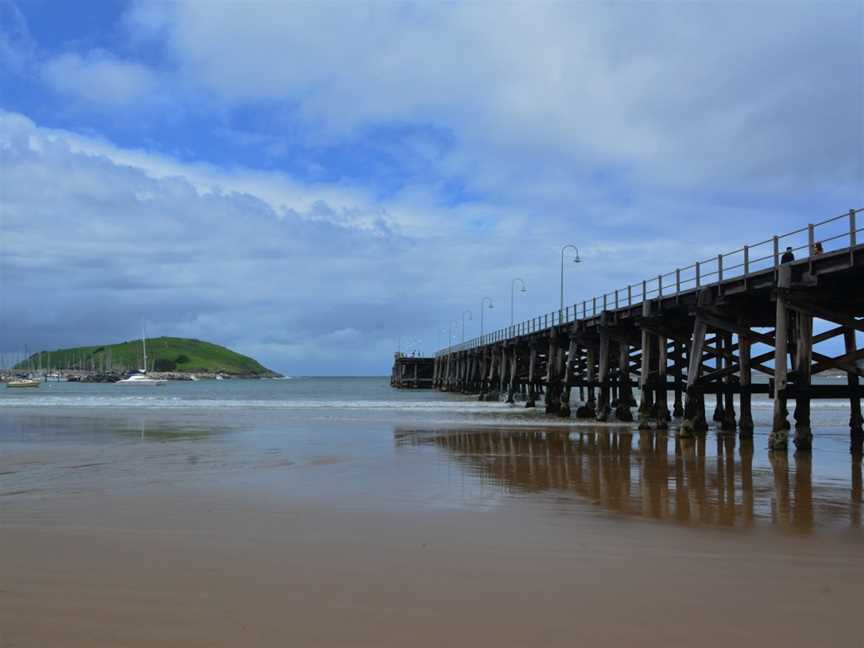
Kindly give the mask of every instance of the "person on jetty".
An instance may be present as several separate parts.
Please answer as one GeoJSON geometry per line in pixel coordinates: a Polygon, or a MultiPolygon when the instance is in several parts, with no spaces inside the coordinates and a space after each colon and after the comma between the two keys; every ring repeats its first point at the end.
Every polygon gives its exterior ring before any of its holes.
{"type": "Polygon", "coordinates": [[[781,258],[781,263],[788,263],[794,261],[795,257],[791,246],[786,248],[786,250],[781,258]]]}
{"type": "Polygon", "coordinates": [[[812,247],[811,256],[819,256],[823,254],[824,250],[821,242],[815,242],[812,247]]]}

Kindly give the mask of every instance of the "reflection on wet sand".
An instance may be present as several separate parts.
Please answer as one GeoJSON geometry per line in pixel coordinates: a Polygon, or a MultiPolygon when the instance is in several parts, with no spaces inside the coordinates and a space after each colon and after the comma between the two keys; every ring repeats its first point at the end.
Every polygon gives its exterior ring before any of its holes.
{"type": "Polygon", "coordinates": [[[53,413],[48,415],[24,412],[11,417],[8,413],[0,420],[0,433],[4,442],[23,442],[47,445],[55,443],[79,443],[100,444],[117,441],[149,441],[154,442],[193,441],[211,438],[218,434],[223,434],[237,428],[208,420],[180,420],[175,416],[165,416],[155,413],[128,416],[82,415],[59,417],[53,413]]]}
{"type": "Polygon", "coordinates": [[[654,432],[599,432],[449,430],[401,429],[396,430],[397,445],[435,446],[485,484],[509,494],[544,494],[553,505],[566,509],[569,494],[585,498],[610,511],[686,525],[745,528],[767,523],[785,530],[806,533],[821,527],[860,528],[862,491],[861,457],[851,458],[851,487],[830,482],[813,485],[810,453],[789,457],[784,453],[771,453],[769,465],[754,467],[753,440],[738,441],[734,434],[685,439],[654,432]],[[716,445],[710,453],[709,444],[716,445]]]}

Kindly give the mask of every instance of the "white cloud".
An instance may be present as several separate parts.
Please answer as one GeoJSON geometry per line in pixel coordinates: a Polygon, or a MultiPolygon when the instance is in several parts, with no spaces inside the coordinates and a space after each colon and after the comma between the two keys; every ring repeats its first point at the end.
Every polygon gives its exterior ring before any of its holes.
{"type": "MultiPolygon", "coordinates": [[[[532,220],[519,213],[476,202],[455,216],[422,192],[406,193],[382,204],[360,189],[338,185],[306,185],[285,175],[237,169],[230,172],[121,148],[107,141],[40,127],[21,115],[0,112],[0,161],[3,167],[0,209],[0,336],[6,349],[51,347],[133,338],[145,318],[153,334],[175,334],[210,339],[259,355],[264,362],[290,373],[342,372],[350,355],[352,372],[384,372],[396,337],[420,337],[430,351],[439,329],[466,307],[476,310],[468,334],[477,329],[476,304],[484,294],[495,298],[497,310],[488,314],[487,331],[505,323],[510,276],[523,276],[530,292],[520,296],[516,312],[523,317],[548,311],[556,302],[558,245],[573,233],[573,221],[532,220]],[[470,212],[494,214],[475,229],[470,212]],[[395,215],[393,225],[373,226],[380,214],[395,215]]],[[[693,253],[674,241],[647,235],[641,242],[605,241],[603,231],[581,220],[577,243],[586,248],[590,275],[575,272],[568,277],[568,301],[585,298],[621,282],[637,280],[645,267],[665,268],[671,258],[693,253]]]]}
{"type": "Polygon", "coordinates": [[[82,57],[76,53],[66,53],[46,60],[41,66],[41,77],[56,92],[91,107],[112,109],[149,106],[155,98],[154,91],[157,86],[157,81],[152,71],[138,63],[119,59],[104,51],[92,50],[82,57]]]}
{"type": "Polygon", "coordinates": [[[140,2],[135,9],[139,30],[161,37],[178,73],[189,83],[231,105],[280,102],[304,118],[306,127],[332,139],[378,124],[431,124],[452,133],[456,143],[442,167],[481,191],[519,190],[563,167],[574,178],[589,176],[598,168],[613,169],[636,184],[659,184],[679,190],[695,187],[784,190],[861,182],[862,106],[860,3],[525,3],[484,4],[468,3],[235,3],[215,5],[183,0],[171,4],[140,2]]]}

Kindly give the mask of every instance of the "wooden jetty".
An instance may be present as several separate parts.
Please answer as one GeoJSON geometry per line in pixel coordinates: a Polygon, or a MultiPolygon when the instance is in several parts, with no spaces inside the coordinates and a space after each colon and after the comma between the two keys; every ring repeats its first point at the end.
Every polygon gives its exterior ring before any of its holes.
{"type": "Polygon", "coordinates": [[[860,381],[864,352],[856,338],[864,329],[864,226],[864,208],[853,211],[696,263],[438,351],[434,358],[433,386],[439,390],[478,394],[482,400],[522,400],[532,408],[540,398],[548,414],[570,416],[572,391],[579,390],[575,417],[602,420],[634,421],[631,408],[636,407],[640,428],[666,430],[672,418],[680,418],[679,437],[693,437],[708,429],[704,394],[716,394],[716,408],[710,415],[722,430],[738,430],[743,439],[753,436],[752,393],[767,393],[775,400],[770,450],[786,450],[790,431],[788,404],[794,402],[794,444],[799,451],[811,450],[810,400],[826,398],[849,399],[852,451],[861,452],[863,435],[860,399],[864,393],[860,381]],[[829,370],[843,372],[846,384],[812,384],[812,377],[829,370]],[[814,334],[814,320],[826,329],[814,334]],[[769,380],[753,381],[754,371],[769,380]],[[837,347],[842,340],[842,353],[824,350],[837,347]],[[639,403],[634,399],[634,386],[639,388],[639,403]]]}
{"type": "Polygon", "coordinates": [[[435,359],[430,357],[411,356],[400,353],[394,353],[394,363],[391,374],[391,387],[404,389],[433,388],[433,376],[435,359]]]}

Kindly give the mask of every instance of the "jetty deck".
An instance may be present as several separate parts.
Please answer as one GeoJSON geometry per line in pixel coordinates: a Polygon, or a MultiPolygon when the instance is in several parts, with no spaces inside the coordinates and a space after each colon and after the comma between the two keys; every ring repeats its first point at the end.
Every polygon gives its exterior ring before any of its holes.
{"type": "Polygon", "coordinates": [[[571,416],[571,393],[578,388],[577,418],[634,421],[631,408],[637,407],[640,428],[667,430],[672,418],[681,418],[679,436],[692,437],[708,429],[704,394],[717,394],[713,418],[722,430],[738,430],[743,439],[753,436],[752,393],[768,393],[774,400],[774,416],[769,445],[772,450],[786,450],[792,425],[787,404],[795,403],[793,440],[798,451],[811,450],[810,400],[824,398],[849,399],[852,450],[860,453],[862,446],[861,384],[863,351],[857,339],[864,326],[864,233],[861,208],[686,266],[446,348],[435,353],[433,383],[435,389],[479,394],[481,399],[524,399],[529,408],[541,399],[548,415],[571,416]],[[812,377],[832,369],[846,375],[845,384],[813,385],[812,377]],[[784,262],[785,249],[790,247],[795,259],[784,262]],[[639,387],[639,403],[634,399],[633,386],[639,387]],[[769,378],[754,382],[754,372],[769,378]]]}

